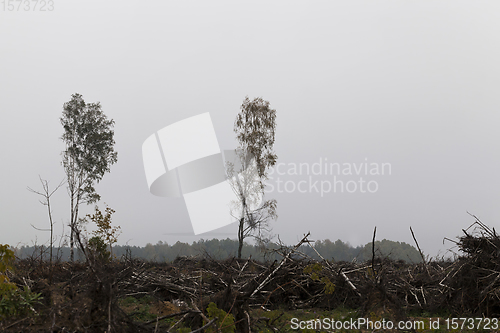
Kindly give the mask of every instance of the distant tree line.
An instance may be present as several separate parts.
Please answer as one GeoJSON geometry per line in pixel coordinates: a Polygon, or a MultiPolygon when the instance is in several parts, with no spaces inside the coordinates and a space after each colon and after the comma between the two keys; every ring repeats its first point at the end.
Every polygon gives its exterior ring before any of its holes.
{"type": "MultiPolygon", "coordinates": [[[[149,261],[164,262],[170,262],[179,257],[209,257],[215,259],[224,259],[237,256],[239,242],[228,238],[224,240],[213,239],[209,240],[200,240],[191,244],[178,242],[172,245],[161,241],[154,245],[149,243],[144,247],[121,245],[113,246],[113,257],[120,258],[127,255],[133,258],[138,258],[149,261]]],[[[372,259],[372,242],[362,246],[353,247],[340,240],[333,242],[327,239],[322,241],[316,241],[313,246],[325,259],[337,261],[352,261],[363,262],[372,259]]],[[[412,263],[418,263],[422,260],[418,251],[412,246],[403,242],[385,240],[375,242],[376,257],[387,257],[394,260],[402,260],[412,263]]],[[[242,250],[242,258],[251,258],[261,261],[272,260],[280,260],[281,256],[271,250],[280,248],[279,244],[271,243],[264,249],[256,245],[245,243],[242,250]]],[[[49,259],[49,248],[45,246],[22,246],[15,249],[15,253],[18,258],[33,258],[39,260],[49,259]]],[[[55,255],[62,261],[70,260],[70,248],[66,247],[53,249],[55,255]]],[[[299,251],[315,259],[320,259],[310,246],[300,246],[299,251]]],[[[82,253],[75,252],[75,260],[84,260],[82,253]]]]}

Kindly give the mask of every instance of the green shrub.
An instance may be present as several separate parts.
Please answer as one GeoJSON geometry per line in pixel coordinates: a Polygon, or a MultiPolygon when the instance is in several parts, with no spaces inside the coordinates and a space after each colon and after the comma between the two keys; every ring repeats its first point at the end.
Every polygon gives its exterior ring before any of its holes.
{"type": "Polygon", "coordinates": [[[333,294],[333,293],[335,289],[335,285],[328,277],[324,276],[320,278],[320,273],[323,269],[323,266],[319,263],[315,263],[309,265],[305,267],[303,271],[305,274],[309,274],[311,279],[317,281],[321,281],[325,286],[323,291],[327,294],[333,294]]]}
{"type": "Polygon", "coordinates": [[[107,246],[103,239],[102,238],[98,236],[93,236],[95,237],[90,238],[88,242],[88,249],[91,254],[94,258],[98,260],[108,262],[111,258],[111,254],[109,250],[108,252],[107,246]]]}
{"type": "Polygon", "coordinates": [[[208,318],[211,320],[217,318],[216,322],[219,330],[215,330],[213,327],[209,327],[205,332],[214,332],[231,333],[235,333],[234,316],[231,314],[227,314],[224,310],[217,308],[216,303],[210,302],[207,308],[208,318]]]}
{"type": "Polygon", "coordinates": [[[11,282],[7,275],[8,270],[13,270],[13,263],[15,258],[14,253],[7,244],[4,245],[0,244],[0,319],[4,319],[37,312],[32,307],[42,299],[39,294],[31,292],[29,288],[25,286],[21,291],[15,284],[11,282]]]}
{"type": "Polygon", "coordinates": [[[17,289],[16,285],[10,282],[9,278],[6,274],[8,270],[12,270],[14,268],[12,267],[15,257],[13,251],[9,249],[9,245],[5,244],[5,245],[0,244],[0,295],[4,296],[3,295],[8,292],[14,289],[17,289]]]}

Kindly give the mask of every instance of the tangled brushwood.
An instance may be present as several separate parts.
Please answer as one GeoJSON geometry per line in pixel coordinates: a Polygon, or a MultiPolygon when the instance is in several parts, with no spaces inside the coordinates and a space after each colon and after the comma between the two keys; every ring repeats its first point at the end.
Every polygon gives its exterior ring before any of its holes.
{"type": "Polygon", "coordinates": [[[265,316],[265,311],[277,309],[285,310],[319,308],[332,310],[340,306],[357,310],[360,315],[378,314],[395,319],[405,319],[411,313],[443,313],[452,316],[500,317],[500,240],[494,229],[489,228],[477,219],[456,242],[462,254],[453,260],[427,261],[414,264],[377,257],[375,250],[373,259],[363,263],[336,262],[331,260],[314,260],[299,251],[300,245],[307,244],[314,248],[314,244],[307,235],[294,247],[281,247],[278,251],[282,259],[274,262],[262,263],[249,259],[214,260],[207,256],[203,258],[180,257],[171,263],[154,263],[141,261],[128,256],[118,260],[91,260],[84,263],[48,263],[35,258],[15,261],[12,267],[6,268],[4,280],[37,296],[37,301],[30,304],[32,310],[19,313],[0,322],[0,331],[22,332],[201,332],[256,332],[266,329],[276,332],[283,331],[283,324],[265,316]],[[146,316],[141,317],[141,300],[147,299],[151,307],[146,316]],[[256,315],[255,309],[263,310],[256,315]]]}

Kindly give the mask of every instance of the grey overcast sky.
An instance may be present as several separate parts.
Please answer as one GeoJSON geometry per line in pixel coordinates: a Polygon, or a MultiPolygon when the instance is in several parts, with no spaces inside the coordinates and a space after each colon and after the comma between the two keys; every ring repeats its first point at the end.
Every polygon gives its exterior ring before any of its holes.
{"type": "MultiPolygon", "coordinates": [[[[14,1],[11,8],[8,0],[0,4],[0,178],[1,242],[16,246],[47,243],[49,235],[30,227],[48,228],[46,209],[26,187],[40,189],[39,175],[54,186],[65,177],[61,164],[62,106],[75,93],[82,94],[86,102],[101,102],[105,114],[116,121],[115,134],[118,161],[97,187],[103,201],[116,210],[113,222],[121,226],[120,244],[141,245],[162,241],[170,243],[216,238],[236,238],[236,223],[208,234],[194,236],[183,198],[160,198],[149,193],[142,160],[142,144],[147,137],[169,124],[209,111],[221,149],[236,147],[233,124],[244,96],[265,98],[277,112],[276,152],[280,166],[270,177],[267,196],[277,198],[279,219],[273,224],[273,232],[290,245],[310,230],[313,239],[340,239],[354,245],[369,243],[375,225],[378,238],[413,243],[409,229],[411,225],[424,252],[430,255],[444,254],[453,245],[442,238],[454,238],[474,221],[466,212],[474,213],[485,223],[496,228],[500,222],[500,149],[500,1],[128,1],[47,1],[46,12],[14,1]],[[341,165],[341,174],[326,172],[324,165],[341,165]],[[337,186],[322,195],[318,184],[337,186]],[[372,168],[384,164],[391,168],[377,174],[372,168]],[[370,188],[361,193],[360,176],[370,188]],[[293,174],[293,167],[302,164],[302,174],[293,174]]],[[[63,188],[52,197],[57,235],[68,221],[69,199],[63,188]]],[[[85,214],[94,207],[84,207],[85,214]]]]}

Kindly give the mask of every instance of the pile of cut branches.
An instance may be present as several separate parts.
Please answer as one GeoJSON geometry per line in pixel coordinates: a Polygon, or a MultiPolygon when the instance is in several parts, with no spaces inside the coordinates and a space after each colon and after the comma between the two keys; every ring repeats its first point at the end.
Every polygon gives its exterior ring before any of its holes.
{"type": "Polygon", "coordinates": [[[464,236],[460,237],[457,244],[460,250],[464,255],[458,258],[454,263],[451,271],[445,280],[450,288],[450,303],[454,304],[455,312],[469,314],[482,314],[487,317],[500,316],[500,239],[494,228],[491,229],[479,220],[476,216],[472,215],[475,219],[474,223],[466,229],[463,230],[464,236]]]}
{"type": "Polygon", "coordinates": [[[237,332],[248,332],[265,322],[269,330],[280,331],[271,319],[260,316],[254,319],[252,310],[301,309],[319,308],[333,310],[338,307],[357,309],[359,315],[381,315],[395,319],[404,319],[410,313],[414,314],[418,312],[443,313],[454,316],[478,316],[500,317],[500,240],[495,230],[489,228],[476,218],[474,224],[467,228],[456,243],[463,254],[454,260],[426,261],[414,264],[378,257],[373,247],[373,259],[363,263],[349,262],[337,262],[323,258],[307,235],[293,247],[283,246],[275,251],[283,258],[273,262],[263,263],[250,259],[213,260],[209,257],[179,257],[172,263],[152,263],[126,257],[119,261],[76,263],[57,263],[51,266],[45,262],[27,259],[18,261],[15,271],[9,273],[10,280],[21,286],[26,286],[43,297],[42,303],[35,309],[38,315],[25,318],[14,318],[0,323],[0,331],[69,331],[146,332],[155,331],[178,332],[181,327],[196,332],[210,327],[215,330],[231,327],[237,332]],[[145,297],[154,298],[160,308],[154,320],[138,320],[134,313],[124,309],[121,302],[131,297],[139,300],[145,297]],[[321,259],[316,261],[299,250],[303,244],[308,244],[321,259]]]}

